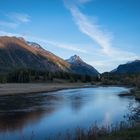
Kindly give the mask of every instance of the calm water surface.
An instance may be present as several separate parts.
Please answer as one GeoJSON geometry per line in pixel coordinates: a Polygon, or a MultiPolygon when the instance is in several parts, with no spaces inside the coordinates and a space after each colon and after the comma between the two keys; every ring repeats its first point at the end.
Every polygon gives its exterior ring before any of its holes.
{"type": "Polygon", "coordinates": [[[131,97],[122,97],[124,98],[118,96],[119,93],[128,91],[129,89],[121,87],[98,87],[96,88],[88,88],[78,89],[64,90],[52,93],[47,93],[30,95],[14,96],[10,96],[0,97],[0,140],[15,140],[30,139],[32,134],[34,137],[34,139],[45,139],[49,135],[53,136],[59,132],[63,133],[68,130],[71,131],[78,127],[82,128],[87,129],[93,124],[97,123],[99,125],[105,125],[114,124],[122,120],[125,120],[123,116],[130,112],[129,111],[128,107],[130,103],[135,103],[135,100],[131,97]]]}

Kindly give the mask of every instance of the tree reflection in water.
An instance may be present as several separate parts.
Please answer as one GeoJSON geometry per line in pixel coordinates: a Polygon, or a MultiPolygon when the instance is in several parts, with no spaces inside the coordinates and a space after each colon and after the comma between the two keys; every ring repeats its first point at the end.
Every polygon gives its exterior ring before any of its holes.
{"type": "Polygon", "coordinates": [[[47,116],[54,112],[59,106],[55,105],[55,101],[62,100],[62,98],[57,96],[42,94],[35,94],[37,95],[33,95],[9,96],[4,96],[0,98],[0,132],[13,131],[17,130],[22,129],[28,124],[34,124],[40,120],[44,115],[47,116]]]}

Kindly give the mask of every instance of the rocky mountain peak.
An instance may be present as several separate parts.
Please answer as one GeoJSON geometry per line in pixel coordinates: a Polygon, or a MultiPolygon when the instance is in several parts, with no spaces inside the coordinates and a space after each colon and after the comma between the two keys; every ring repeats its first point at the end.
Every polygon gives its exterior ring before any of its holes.
{"type": "Polygon", "coordinates": [[[39,43],[31,42],[27,41],[27,43],[28,45],[36,48],[43,49],[41,46],[42,45],[37,44],[39,43]]]}
{"type": "Polygon", "coordinates": [[[66,61],[70,63],[83,62],[83,60],[77,55],[73,55],[75,56],[72,56],[66,61]]]}

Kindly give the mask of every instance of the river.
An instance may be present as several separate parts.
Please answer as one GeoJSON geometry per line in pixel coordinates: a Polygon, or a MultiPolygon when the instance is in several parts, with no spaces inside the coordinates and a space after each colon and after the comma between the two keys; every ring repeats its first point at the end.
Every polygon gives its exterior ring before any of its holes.
{"type": "Polygon", "coordinates": [[[47,93],[32,94],[28,95],[4,96],[0,97],[0,140],[15,140],[30,139],[31,136],[33,136],[35,140],[41,139],[42,140],[49,136],[54,136],[59,133],[63,134],[67,131],[74,132],[75,128],[80,128],[87,129],[96,123],[98,126],[115,124],[119,122],[124,120],[124,115],[130,112],[129,111],[128,107],[130,103],[136,103],[135,99],[132,97],[119,97],[118,94],[127,92],[129,89],[122,87],[97,87],[93,88],[86,88],[63,90],[55,92],[47,93]]]}

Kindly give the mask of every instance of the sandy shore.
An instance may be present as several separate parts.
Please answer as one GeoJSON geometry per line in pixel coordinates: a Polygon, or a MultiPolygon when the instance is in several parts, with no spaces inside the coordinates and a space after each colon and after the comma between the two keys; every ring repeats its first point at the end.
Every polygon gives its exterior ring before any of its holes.
{"type": "Polygon", "coordinates": [[[38,93],[49,92],[65,89],[75,88],[79,88],[86,87],[87,83],[59,83],[61,84],[57,83],[29,83],[25,84],[0,84],[0,96],[5,95],[10,95],[21,94],[38,93]]]}

